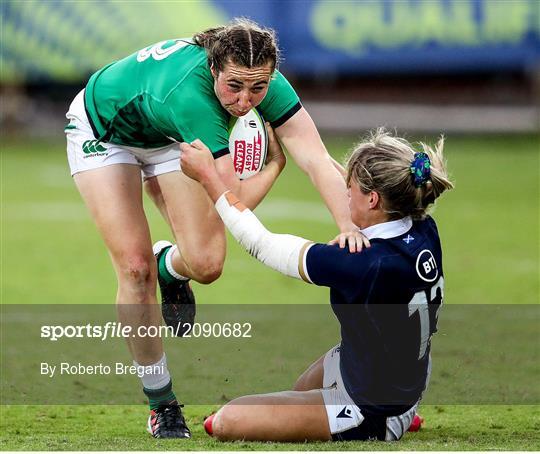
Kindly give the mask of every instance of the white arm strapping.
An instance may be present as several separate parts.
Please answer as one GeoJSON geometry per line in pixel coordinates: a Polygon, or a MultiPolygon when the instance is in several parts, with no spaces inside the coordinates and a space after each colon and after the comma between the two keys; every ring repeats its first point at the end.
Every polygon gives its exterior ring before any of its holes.
{"type": "Polygon", "coordinates": [[[305,256],[311,242],[303,238],[286,234],[276,234],[269,232],[253,213],[247,208],[240,204],[232,193],[228,192],[221,195],[214,206],[228,229],[238,242],[254,257],[267,266],[286,275],[311,282],[305,270],[305,256]],[[232,200],[232,204],[228,201],[227,196],[232,200]],[[299,267],[303,270],[302,276],[299,267]],[[298,263],[301,258],[302,262],[298,263]]]}

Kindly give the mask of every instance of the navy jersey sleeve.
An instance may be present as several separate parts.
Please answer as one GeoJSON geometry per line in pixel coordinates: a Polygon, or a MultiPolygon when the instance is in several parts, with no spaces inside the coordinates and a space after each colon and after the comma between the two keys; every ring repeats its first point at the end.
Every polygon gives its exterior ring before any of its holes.
{"type": "Polygon", "coordinates": [[[315,244],[308,250],[305,262],[306,270],[311,282],[317,285],[330,287],[340,292],[348,301],[352,301],[361,291],[368,292],[377,275],[379,262],[371,248],[358,253],[350,253],[347,248],[340,249],[338,245],[315,244]]]}

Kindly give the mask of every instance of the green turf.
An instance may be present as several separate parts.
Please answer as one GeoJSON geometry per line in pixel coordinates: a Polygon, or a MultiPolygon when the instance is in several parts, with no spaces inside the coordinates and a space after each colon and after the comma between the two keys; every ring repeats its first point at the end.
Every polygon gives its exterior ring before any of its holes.
{"type": "Polygon", "coordinates": [[[2,449],[7,450],[139,450],[307,450],[311,451],[352,450],[538,450],[540,445],[540,411],[538,407],[516,406],[425,406],[421,410],[428,424],[418,433],[408,433],[398,443],[368,442],[314,443],[250,443],[246,442],[222,443],[211,439],[203,432],[202,421],[213,407],[190,406],[186,411],[187,421],[193,431],[193,438],[188,441],[169,440],[157,441],[144,432],[146,408],[142,406],[18,406],[14,407],[2,407],[2,449]]]}
{"type": "MultiPolygon", "coordinates": [[[[446,149],[450,170],[456,182],[456,190],[443,196],[434,215],[439,225],[445,256],[445,304],[538,304],[539,287],[539,167],[538,136],[492,136],[487,137],[449,137],[446,149]]],[[[1,299],[3,304],[113,304],[116,282],[106,253],[68,173],[63,142],[59,139],[50,141],[2,141],[1,146],[2,207],[1,220],[1,299]]],[[[492,405],[428,406],[421,409],[429,424],[419,434],[409,434],[399,444],[363,443],[335,444],[262,444],[252,443],[218,444],[203,435],[200,424],[203,416],[212,410],[212,406],[188,406],[185,411],[194,430],[194,439],[188,442],[156,442],[143,433],[146,408],[140,406],[2,406],[2,450],[178,450],[249,449],[349,450],[406,449],[417,450],[540,449],[539,405],[506,406],[492,405]]],[[[231,240],[223,277],[211,286],[194,286],[199,303],[327,303],[327,291],[282,277],[255,262],[231,240]]],[[[274,231],[292,233],[323,242],[334,235],[335,229],[316,192],[294,164],[290,164],[268,197],[257,212],[266,225],[274,231]]],[[[167,228],[155,209],[147,204],[154,239],[171,238],[167,228]]],[[[348,138],[328,140],[327,145],[336,158],[341,158],[352,141],[348,138]]],[[[538,355],[538,333],[533,330],[530,343],[521,347],[538,355]]],[[[464,356],[457,347],[454,354],[457,361],[464,356]]],[[[134,391],[134,401],[141,402],[137,387],[134,391]]],[[[512,367],[501,361],[501,368],[512,367]]],[[[441,359],[439,371],[445,366],[441,359]]]]}
{"type": "MultiPolygon", "coordinates": [[[[448,138],[446,147],[450,170],[454,177],[456,189],[442,197],[434,215],[438,223],[444,248],[446,303],[529,304],[538,303],[539,167],[538,138],[532,136],[492,137],[448,138]]],[[[108,304],[113,301],[116,281],[102,243],[70,178],[62,141],[33,142],[24,145],[19,142],[3,142],[2,147],[2,258],[4,266],[1,298],[6,303],[57,303],[108,304]],[[32,275],[32,285],[27,285],[28,275],[32,275]]],[[[235,295],[236,302],[267,303],[279,298],[285,288],[291,302],[327,302],[326,292],[280,276],[247,256],[234,241],[229,241],[227,260],[222,278],[210,286],[197,286],[199,301],[217,303],[231,301],[222,295],[235,295]]],[[[287,168],[257,212],[265,224],[274,231],[292,233],[319,241],[326,241],[334,235],[335,229],[315,190],[294,164],[289,162],[287,168]]],[[[167,227],[148,200],[148,211],[154,240],[171,237],[167,227]]],[[[338,159],[345,154],[352,139],[328,140],[328,147],[338,159]]]]}

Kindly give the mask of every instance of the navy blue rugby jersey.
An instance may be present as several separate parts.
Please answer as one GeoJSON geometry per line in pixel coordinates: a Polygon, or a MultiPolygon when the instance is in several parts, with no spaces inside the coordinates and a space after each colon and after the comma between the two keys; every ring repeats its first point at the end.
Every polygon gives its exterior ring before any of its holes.
{"type": "Polygon", "coordinates": [[[389,416],[404,413],[418,401],[426,385],[430,359],[430,338],[437,328],[437,318],[443,296],[443,276],[441,247],[436,224],[430,216],[424,220],[413,222],[408,218],[376,225],[362,231],[371,240],[371,247],[359,253],[349,253],[347,249],[315,243],[308,251],[305,264],[308,277],[314,284],[330,287],[330,300],[333,310],[341,325],[340,369],[346,390],[358,406],[366,413],[389,416]]]}

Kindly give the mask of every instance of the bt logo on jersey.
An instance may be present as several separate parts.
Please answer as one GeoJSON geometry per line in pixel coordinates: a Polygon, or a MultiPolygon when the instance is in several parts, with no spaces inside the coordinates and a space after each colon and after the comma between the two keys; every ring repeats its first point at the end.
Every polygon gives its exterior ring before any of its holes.
{"type": "Polygon", "coordinates": [[[432,282],[436,280],[438,276],[438,270],[436,262],[434,257],[430,250],[424,248],[419,254],[416,261],[416,269],[417,273],[421,279],[427,282],[432,282]]]}
{"type": "Polygon", "coordinates": [[[422,263],[422,265],[424,268],[426,274],[430,273],[431,270],[436,268],[436,266],[435,261],[433,256],[430,256],[428,260],[422,263]]]}

